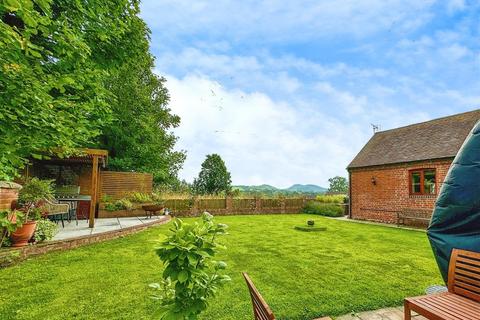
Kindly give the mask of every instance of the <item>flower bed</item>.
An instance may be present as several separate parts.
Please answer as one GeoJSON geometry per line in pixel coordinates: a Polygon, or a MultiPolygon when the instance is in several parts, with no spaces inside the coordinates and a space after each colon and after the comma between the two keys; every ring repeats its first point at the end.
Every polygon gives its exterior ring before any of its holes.
{"type": "Polygon", "coordinates": [[[131,208],[127,209],[112,210],[108,210],[106,209],[106,205],[105,203],[101,203],[99,207],[98,214],[98,218],[107,218],[128,217],[132,217],[145,216],[146,214],[145,210],[141,208],[144,205],[148,205],[153,203],[149,202],[147,203],[134,203],[131,208]]]}

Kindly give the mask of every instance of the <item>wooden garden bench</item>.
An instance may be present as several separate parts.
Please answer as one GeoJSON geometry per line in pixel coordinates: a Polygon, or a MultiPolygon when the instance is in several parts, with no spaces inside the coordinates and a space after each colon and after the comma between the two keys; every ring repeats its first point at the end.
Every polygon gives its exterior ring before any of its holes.
{"type": "Polygon", "coordinates": [[[406,298],[404,302],[404,320],[410,320],[412,310],[429,319],[436,320],[480,320],[480,253],[476,253],[464,250],[454,249],[451,255],[448,274],[448,292],[431,295],[410,298],[406,298]]]}
{"type": "Polygon", "coordinates": [[[409,220],[420,221],[424,222],[428,224],[431,218],[432,214],[432,210],[426,209],[407,208],[397,212],[397,225],[399,226],[401,225],[405,225],[405,220],[409,220]]]}
{"type": "MultiPolygon", "coordinates": [[[[246,281],[250,294],[252,302],[253,308],[254,320],[275,320],[275,316],[263,298],[258,291],[249,277],[247,273],[242,273],[246,281]]],[[[324,317],[322,318],[312,319],[314,320],[331,320],[331,317],[324,317]]]]}

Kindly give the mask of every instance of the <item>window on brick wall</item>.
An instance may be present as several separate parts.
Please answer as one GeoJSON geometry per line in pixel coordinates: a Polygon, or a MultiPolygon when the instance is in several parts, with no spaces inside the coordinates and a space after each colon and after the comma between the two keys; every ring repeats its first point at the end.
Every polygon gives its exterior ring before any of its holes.
{"type": "Polygon", "coordinates": [[[410,185],[409,189],[411,195],[432,195],[436,194],[436,169],[416,169],[414,170],[410,170],[410,185]]]}

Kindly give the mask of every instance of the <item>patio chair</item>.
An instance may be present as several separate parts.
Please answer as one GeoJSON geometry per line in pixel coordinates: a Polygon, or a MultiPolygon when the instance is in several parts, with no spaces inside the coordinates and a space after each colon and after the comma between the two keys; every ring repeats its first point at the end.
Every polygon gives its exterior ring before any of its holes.
{"type": "MultiPolygon", "coordinates": [[[[256,320],[275,320],[275,317],[272,311],[258,291],[249,277],[247,273],[242,273],[244,277],[248,287],[252,302],[254,318],[256,320]]],[[[321,318],[317,318],[312,320],[331,320],[331,317],[323,317],[321,318]]]]}
{"type": "Polygon", "coordinates": [[[406,298],[404,302],[404,320],[411,320],[411,311],[412,310],[429,319],[437,320],[450,319],[459,319],[480,320],[480,253],[457,249],[453,249],[450,259],[448,277],[448,292],[410,298],[406,298]]]}
{"type": "Polygon", "coordinates": [[[64,215],[70,215],[70,205],[67,203],[59,203],[54,200],[53,201],[47,200],[44,201],[43,207],[47,213],[46,212],[46,216],[50,218],[56,222],[58,221],[57,217],[60,216],[60,219],[62,223],[62,227],[64,227],[64,215]]]}

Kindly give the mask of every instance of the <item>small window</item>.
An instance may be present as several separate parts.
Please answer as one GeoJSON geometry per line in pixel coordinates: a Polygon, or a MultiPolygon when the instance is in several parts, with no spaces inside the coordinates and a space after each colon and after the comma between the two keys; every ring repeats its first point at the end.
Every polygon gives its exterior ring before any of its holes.
{"type": "Polygon", "coordinates": [[[436,169],[421,169],[419,170],[410,170],[410,194],[415,195],[432,195],[436,194],[436,169]]]}

